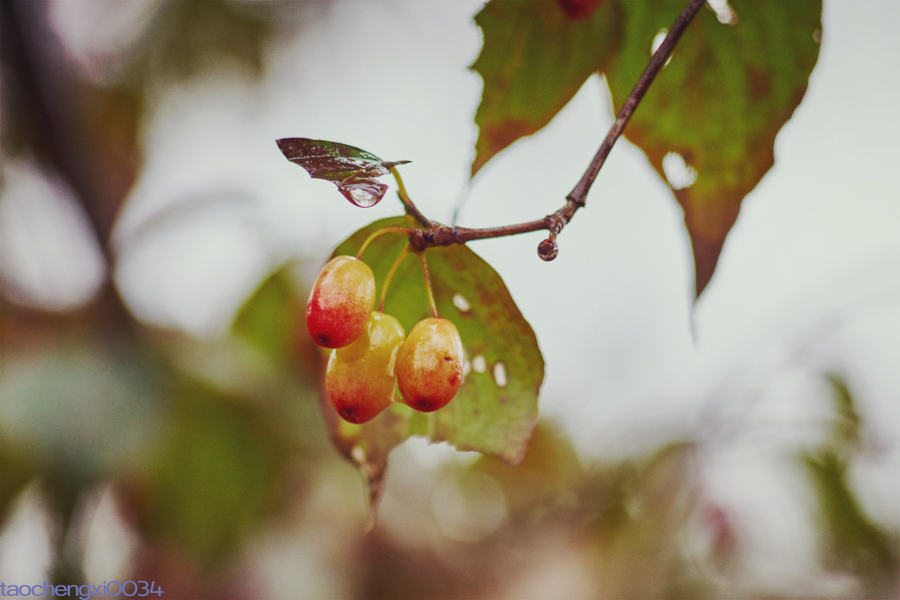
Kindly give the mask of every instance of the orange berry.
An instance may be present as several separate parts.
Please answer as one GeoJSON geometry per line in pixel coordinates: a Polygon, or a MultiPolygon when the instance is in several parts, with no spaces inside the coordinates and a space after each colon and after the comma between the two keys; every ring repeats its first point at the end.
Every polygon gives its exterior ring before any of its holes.
{"type": "Polygon", "coordinates": [[[455,395],[462,382],[463,346],[457,329],[451,321],[441,318],[426,318],[416,324],[401,347],[398,357],[397,368],[398,383],[404,402],[416,410],[427,412],[439,409],[447,404],[455,395]]]}
{"type": "Polygon", "coordinates": [[[362,335],[349,345],[332,351],[326,369],[325,387],[328,398],[335,409],[342,418],[353,423],[363,423],[375,417],[392,402],[396,383],[396,360],[404,335],[403,328],[394,317],[378,312],[373,312],[362,335]]]}

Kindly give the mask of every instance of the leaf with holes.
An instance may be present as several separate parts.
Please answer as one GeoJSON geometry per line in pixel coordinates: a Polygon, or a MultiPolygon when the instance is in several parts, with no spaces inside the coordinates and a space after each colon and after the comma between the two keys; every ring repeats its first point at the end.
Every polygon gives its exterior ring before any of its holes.
{"type": "Polygon", "coordinates": [[[345,198],[355,205],[366,208],[373,206],[382,200],[388,186],[376,179],[389,173],[392,167],[410,162],[402,161],[387,162],[364,150],[348,145],[335,142],[302,138],[282,138],[275,141],[279,148],[287,159],[304,168],[312,177],[333,182],[345,198]]]}
{"type": "Polygon", "coordinates": [[[475,119],[479,129],[475,158],[471,168],[473,175],[492,157],[519,138],[533,133],[545,126],[574,95],[592,73],[605,69],[619,46],[621,11],[617,2],[607,1],[597,6],[598,2],[555,2],[548,0],[491,0],[475,18],[484,35],[483,51],[472,66],[484,79],[483,94],[475,119]]]}
{"type": "MultiPolygon", "coordinates": [[[[703,8],[680,40],[671,59],[650,88],[624,134],[644,150],[656,171],[666,179],[685,212],[685,220],[693,247],[696,273],[696,292],[698,296],[712,276],[725,239],[738,214],[742,198],[753,189],[774,162],[773,147],[775,136],[801,101],[818,55],[821,30],[821,0],[810,0],[754,2],[750,0],[733,0],[718,13],[703,8]]],[[[620,108],[647,64],[654,38],[673,22],[684,6],[684,0],[652,0],[624,3],[626,37],[621,52],[606,73],[616,109],[620,108]]]]}
{"type": "MultiPolygon", "coordinates": [[[[467,247],[459,245],[425,250],[439,314],[457,325],[464,346],[468,366],[463,383],[453,400],[445,407],[433,413],[419,413],[398,402],[368,424],[354,425],[339,420],[330,407],[326,407],[336,445],[349,458],[357,462],[376,489],[390,448],[412,435],[424,436],[435,442],[446,441],[461,450],[473,450],[497,456],[509,463],[516,464],[524,457],[537,417],[537,401],[544,374],[544,362],[533,331],[518,309],[501,278],[485,261],[467,247]]],[[[420,320],[430,315],[421,268],[414,255],[405,258],[395,273],[387,294],[385,312],[396,317],[407,332],[420,320]]],[[[380,293],[387,272],[407,241],[403,234],[384,234],[373,241],[362,258],[373,270],[380,293]]],[[[381,228],[395,226],[413,226],[410,218],[396,217],[377,221],[356,232],[336,248],[335,254],[355,255],[368,235],[381,228]]]]}

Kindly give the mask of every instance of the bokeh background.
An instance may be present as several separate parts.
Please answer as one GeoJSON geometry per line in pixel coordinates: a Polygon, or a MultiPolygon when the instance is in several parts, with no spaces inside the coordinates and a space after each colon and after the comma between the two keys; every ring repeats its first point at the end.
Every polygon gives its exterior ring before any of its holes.
{"type": "Polygon", "coordinates": [[[537,335],[547,364],[539,423],[527,457],[520,467],[413,438],[394,450],[378,511],[369,512],[362,477],[330,446],[318,394],[318,361],[303,334],[302,315],[307,288],[335,244],[369,221],[401,212],[391,193],[375,208],[359,209],[282,157],[273,140],[293,136],[337,140],[391,159],[410,159],[403,176],[420,209],[434,219],[478,226],[530,220],[558,208],[613,121],[606,82],[594,76],[546,128],[505,150],[469,182],[482,80],[468,69],[480,51],[481,33],[472,20],[482,1],[1,0],[0,5],[0,519],[0,581],[18,584],[153,579],[173,598],[899,597],[900,591],[900,182],[895,161],[900,154],[900,54],[895,45],[900,6],[893,0],[858,3],[825,0],[820,55],[805,98],[775,141],[775,166],[745,201],[710,285],[695,305],[690,250],[678,205],[636,147],[621,139],[581,211],[560,238],[560,258],[549,264],[536,259],[537,235],[471,243],[500,273],[537,335]]]}

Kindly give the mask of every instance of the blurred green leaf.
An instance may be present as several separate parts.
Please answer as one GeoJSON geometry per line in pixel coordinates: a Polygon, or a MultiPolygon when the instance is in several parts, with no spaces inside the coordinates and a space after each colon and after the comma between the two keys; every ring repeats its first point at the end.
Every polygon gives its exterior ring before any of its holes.
{"type": "Polygon", "coordinates": [[[830,439],[818,452],[802,455],[801,460],[817,495],[827,550],[826,560],[835,566],[861,577],[867,588],[867,595],[882,597],[897,582],[900,575],[900,546],[865,513],[848,481],[849,463],[862,447],[863,425],[852,391],[843,377],[834,373],[828,373],[824,376],[832,387],[834,403],[834,419],[830,439]]]}
{"type": "Polygon", "coordinates": [[[578,503],[577,489],[584,481],[585,473],[570,440],[544,419],[535,426],[524,460],[514,468],[492,456],[483,456],[473,465],[473,469],[491,476],[498,482],[504,491],[511,517],[515,519],[526,518],[533,512],[546,512],[557,507],[570,508],[578,503]]]}
{"type": "MultiPolygon", "coordinates": [[[[647,93],[624,133],[645,152],[656,170],[665,180],[664,159],[676,171],[683,169],[680,180],[669,183],[683,209],[694,252],[698,296],[711,277],[726,236],[735,221],[742,200],[773,165],[773,139],[804,96],[809,76],[819,54],[821,0],[766,1],[734,0],[729,3],[734,15],[734,24],[721,24],[712,10],[702,9],[676,46],[671,62],[663,69],[647,93]],[[679,154],[688,168],[679,165],[679,154]]],[[[648,63],[653,38],[672,24],[684,6],[684,0],[620,0],[625,12],[625,36],[622,49],[606,74],[616,109],[620,108],[648,63]]]]}
{"type": "Polygon", "coordinates": [[[265,279],[244,303],[237,313],[231,329],[233,335],[259,351],[276,364],[283,364],[291,361],[296,342],[297,329],[303,329],[304,307],[295,284],[286,269],[282,268],[275,271],[265,279]]]}
{"type": "Polygon", "coordinates": [[[277,4],[254,4],[252,9],[245,3],[232,0],[180,0],[159,2],[149,26],[133,48],[127,78],[137,86],[143,86],[154,80],[185,79],[229,61],[244,67],[251,73],[258,75],[263,71],[263,45],[273,29],[273,21],[277,16],[277,4]]]}
{"type": "Polygon", "coordinates": [[[857,450],[861,441],[862,431],[862,425],[860,416],[856,409],[855,402],[851,392],[844,378],[831,372],[825,376],[834,393],[835,411],[836,415],[833,427],[833,436],[836,447],[852,452],[857,450]]]}
{"type": "Polygon", "coordinates": [[[159,373],[144,353],[130,346],[101,347],[86,343],[67,344],[46,352],[26,352],[6,359],[0,369],[0,427],[9,441],[38,462],[49,464],[74,482],[87,481],[113,473],[138,459],[156,431],[160,419],[157,391],[159,373]]]}
{"type": "Polygon", "coordinates": [[[831,562],[836,562],[838,566],[863,577],[867,585],[868,593],[879,597],[895,583],[900,572],[896,540],[892,543],[887,534],[877,527],[865,513],[847,482],[847,464],[831,449],[826,449],[817,454],[802,456],[803,463],[817,493],[819,505],[824,523],[831,562]]]}
{"type": "Polygon", "coordinates": [[[0,439],[0,530],[7,515],[7,511],[11,503],[26,484],[35,476],[36,471],[34,467],[23,453],[7,446],[4,440],[0,439]]]}
{"type": "MultiPolygon", "coordinates": [[[[544,363],[533,331],[519,311],[499,275],[484,261],[464,245],[425,250],[439,313],[458,327],[470,368],[456,396],[446,407],[430,414],[418,413],[398,402],[367,425],[352,425],[338,420],[329,406],[325,409],[333,424],[333,438],[344,453],[377,478],[390,448],[412,435],[424,436],[435,442],[446,441],[461,450],[474,450],[497,456],[514,465],[524,457],[537,417],[537,400],[544,373],[544,363]]],[[[421,319],[430,316],[421,267],[413,254],[401,263],[392,280],[385,305],[385,312],[396,317],[407,332],[421,319]]],[[[401,234],[387,234],[374,239],[363,257],[375,274],[379,296],[387,272],[408,240],[401,234]]],[[[359,230],[338,246],[334,253],[355,255],[369,234],[384,227],[410,226],[412,222],[403,217],[381,219],[359,230]]]]}
{"type": "Polygon", "coordinates": [[[364,150],[349,145],[336,142],[303,138],[283,138],[275,141],[279,148],[288,160],[304,168],[311,177],[330,181],[336,185],[343,196],[353,204],[365,208],[373,206],[381,201],[388,187],[385,183],[379,182],[376,178],[389,174],[392,167],[410,162],[402,161],[387,162],[364,150]]]}
{"type": "Polygon", "coordinates": [[[484,35],[483,51],[472,66],[484,79],[483,95],[475,117],[479,131],[475,157],[471,170],[472,176],[492,157],[520,137],[532,134],[547,124],[572,97],[591,74],[606,69],[620,42],[621,16],[618,3],[611,1],[604,2],[587,20],[575,20],[567,16],[565,8],[550,0],[491,0],[475,18],[484,35]]]}
{"type": "Polygon", "coordinates": [[[274,434],[258,412],[240,406],[220,393],[198,387],[189,387],[178,394],[166,432],[152,457],[149,471],[141,475],[146,495],[144,519],[153,535],[174,542],[202,562],[213,564],[227,557],[248,534],[273,512],[283,494],[287,451],[280,436],[274,434]]]}

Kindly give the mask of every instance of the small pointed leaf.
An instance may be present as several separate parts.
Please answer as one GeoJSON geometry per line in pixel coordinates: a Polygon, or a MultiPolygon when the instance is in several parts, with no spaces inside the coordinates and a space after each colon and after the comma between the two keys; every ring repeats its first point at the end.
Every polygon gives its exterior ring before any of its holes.
{"type": "Polygon", "coordinates": [[[378,182],[377,178],[389,173],[392,167],[410,162],[402,161],[387,162],[364,150],[348,145],[335,142],[302,138],[282,138],[275,141],[279,148],[287,159],[301,166],[314,178],[331,181],[337,186],[342,195],[353,204],[365,208],[373,206],[383,198],[388,186],[384,183],[378,182]]]}

